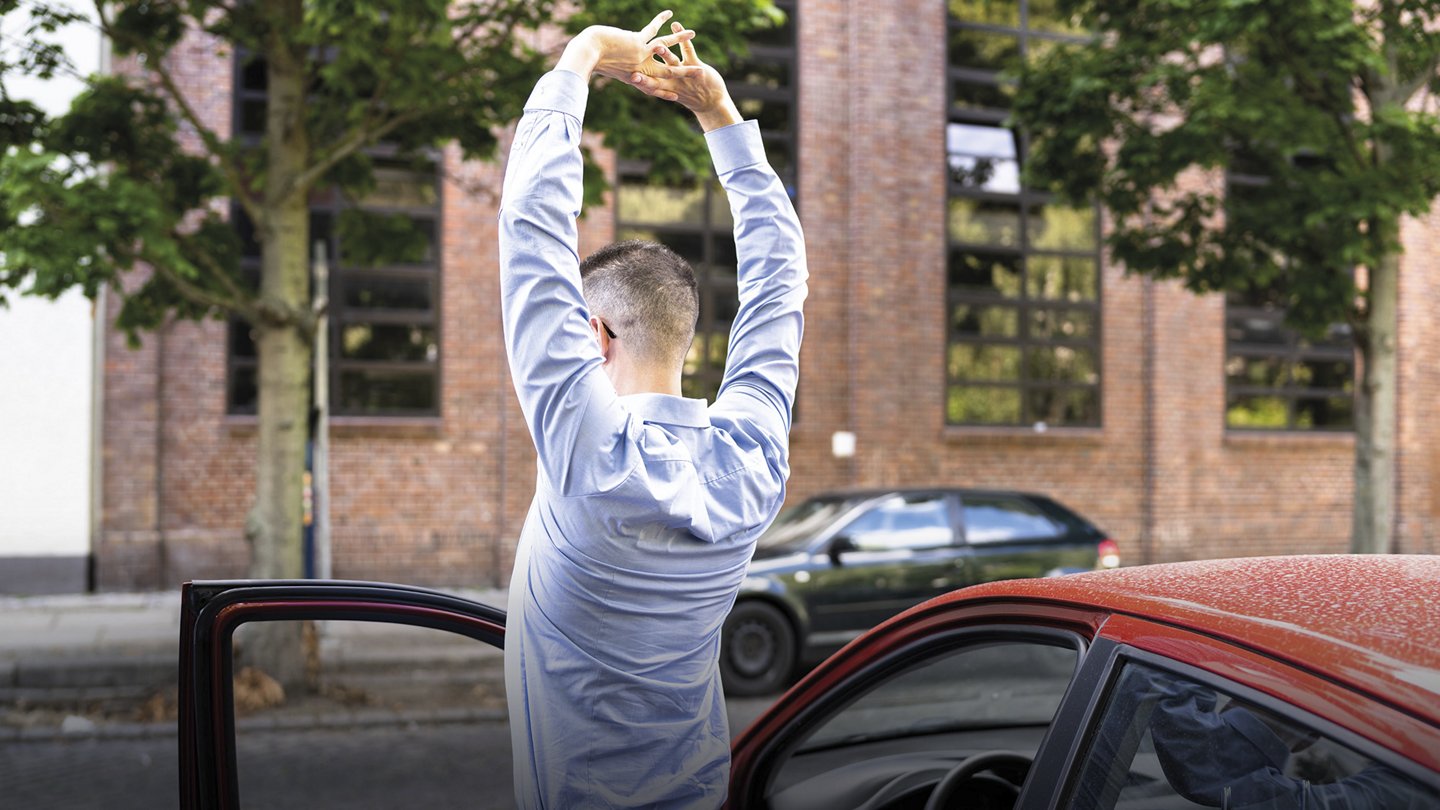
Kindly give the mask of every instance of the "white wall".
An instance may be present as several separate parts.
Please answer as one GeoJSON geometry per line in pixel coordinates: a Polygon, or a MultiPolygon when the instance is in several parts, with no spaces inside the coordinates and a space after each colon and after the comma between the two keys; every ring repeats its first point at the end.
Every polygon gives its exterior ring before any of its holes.
{"type": "Polygon", "coordinates": [[[91,303],[73,291],[54,302],[23,296],[14,297],[8,309],[0,310],[0,556],[84,555],[89,552],[92,361],[91,303]]]}
{"type": "MultiPolygon", "coordinates": [[[[11,294],[9,309],[0,308],[0,556],[84,555],[89,552],[93,351],[92,305],[80,293],[70,293],[55,301],[11,294]]],[[[51,115],[63,113],[83,86],[79,79],[67,75],[45,83],[23,78],[7,78],[7,89],[12,96],[32,99],[51,115]]],[[[58,33],[79,75],[91,75],[100,69],[100,38],[93,26],[76,24],[58,33]]],[[[0,41],[8,51],[20,40],[26,23],[23,10],[5,16],[0,22],[0,41]]]]}

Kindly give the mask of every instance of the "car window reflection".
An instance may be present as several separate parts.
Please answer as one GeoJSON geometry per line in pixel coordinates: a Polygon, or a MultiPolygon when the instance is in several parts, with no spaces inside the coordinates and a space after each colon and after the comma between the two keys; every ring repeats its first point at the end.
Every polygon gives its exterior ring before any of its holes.
{"type": "Polygon", "coordinates": [[[861,499],[814,499],[806,501],[783,511],[757,541],[757,547],[769,550],[801,550],[818,532],[856,506],[861,499]]]}
{"type": "Polygon", "coordinates": [[[1418,810],[1440,806],[1440,793],[1319,733],[1271,711],[1183,677],[1136,664],[1128,665],[1112,694],[1068,807],[1104,810],[1139,808],[1272,808],[1282,810],[1323,807],[1350,810],[1418,810]]]}

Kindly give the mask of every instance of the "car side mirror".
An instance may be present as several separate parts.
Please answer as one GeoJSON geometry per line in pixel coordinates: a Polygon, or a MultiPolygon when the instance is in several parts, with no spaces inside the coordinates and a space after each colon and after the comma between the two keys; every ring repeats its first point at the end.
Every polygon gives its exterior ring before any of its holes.
{"type": "Polygon", "coordinates": [[[842,535],[834,538],[830,544],[828,553],[832,564],[837,566],[841,565],[841,555],[848,552],[859,550],[851,537],[842,535]]]}

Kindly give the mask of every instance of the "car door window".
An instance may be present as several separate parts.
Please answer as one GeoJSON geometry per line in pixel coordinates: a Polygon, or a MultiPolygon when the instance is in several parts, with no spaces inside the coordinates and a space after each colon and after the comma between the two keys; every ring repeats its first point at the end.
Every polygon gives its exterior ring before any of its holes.
{"type": "Polygon", "coordinates": [[[1342,808],[1346,810],[1416,810],[1440,806],[1440,793],[1324,735],[1270,710],[1185,677],[1133,662],[1124,668],[1090,744],[1067,806],[1076,810],[1124,810],[1146,808],[1342,808]]]}
{"type": "Polygon", "coordinates": [[[512,805],[510,741],[504,726],[503,646],[506,614],[495,606],[451,594],[397,584],[333,581],[242,580],[186,583],[181,592],[179,671],[176,698],[181,808],[298,808],[382,806],[467,806],[496,809],[512,805]],[[293,655],[306,665],[283,685],[265,671],[293,655]]]}
{"type": "MultiPolygon", "coordinates": [[[[775,810],[920,807],[945,775],[976,754],[1007,750],[1033,757],[1075,672],[1079,654],[1079,642],[1066,646],[1032,640],[991,640],[914,656],[917,662],[885,676],[836,708],[780,756],[767,792],[768,805],[775,810]]],[[[1022,762],[1019,773],[1008,774],[1014,785],[979,776],[986,783],[976,790],[995,789],[1007,794],[1003,806],[1011,805],[1025,770],[1022,762]]]]}
{"type": "Polygon", "coordinates": [[[964,500],[963,512],[966,540],[972,544],[981,544],[1011,541],[1055,538],[1064,535],[1064,529],[1048,517],[1037,507],[1022,499],[999,496],[967,496],[964,500]]]}
{"type": "Polygon", "coordinates": [[[954,538],[946,497],[939,495],[897,495],[885,499],[852,521],[843,533],[857,549],[871,551],[900,550],[913,550],[944,547],[952,544],[954,538]]]}
{"type": "Polygon", "coordinates": [[[305,683],[285,688],[248,662],[252,624],[239,626],[235,638],[235,774],[241,810],[309,810],[334,807],[463,807],[485,810],[513,807],[513,787],[501,650],[470,638],[442,630],[386,622],[330,621],[310,623],[317,636],[305,683]]]}

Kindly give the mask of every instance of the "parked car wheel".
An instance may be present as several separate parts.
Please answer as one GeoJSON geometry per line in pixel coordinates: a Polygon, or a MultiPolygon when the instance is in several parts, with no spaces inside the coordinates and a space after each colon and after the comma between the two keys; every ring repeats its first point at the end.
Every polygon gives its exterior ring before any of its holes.
{"type": "Polygon", "coordinates": [[[780,610],[771,605],[756,601],[743,601],[736,605],[728,617],[722,630],[721,674],[726,692],[738,696],[751,696],[773,693],[786,686],[794,670],[796,655],[796,639],[792,626],[780,610]]]}

